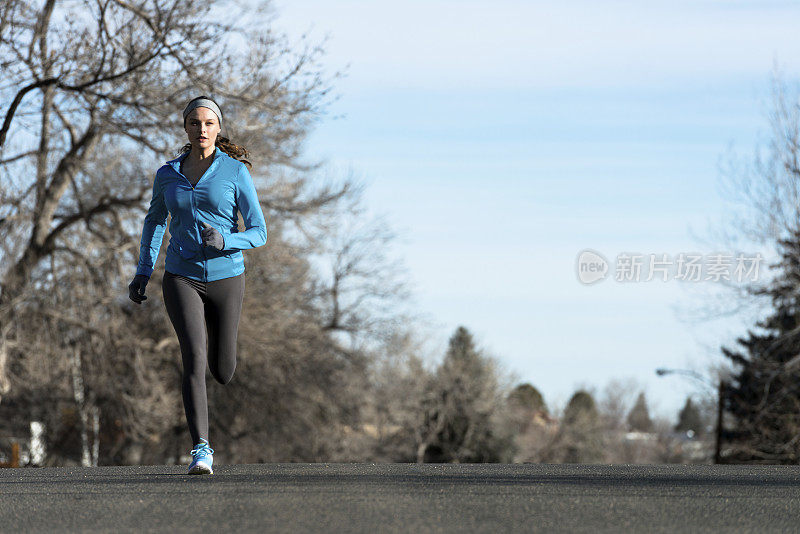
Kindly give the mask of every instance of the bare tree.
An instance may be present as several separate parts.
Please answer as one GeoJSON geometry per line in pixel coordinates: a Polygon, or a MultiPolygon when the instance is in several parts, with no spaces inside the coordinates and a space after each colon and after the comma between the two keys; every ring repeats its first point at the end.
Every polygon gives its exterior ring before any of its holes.
{"type": "MultiPolygon", "coordinates": [[[[738,154],[731,145],[719,159],[719,191],[727,203],[724,219],[709,225],[704,236],[692,230],[692,235],[698,243],[713,249],[734,252],[761,253],[763,257],[756,280],[718,280],[709,288],[694,284],[691,288],[696,298],[696,304],[682,306],[677,317],[688,324],[713,320],[723,317],[745,317],[755,319],[769,303],[764,292],[770,285],[773,277],[767,265],[780,257],[778,242],[792,235],[800,222],[800,167],[797,162],[800,155],[800,85],[788,79],[778,66],[774,64],[770,81],[771,93],[764,103],[764,113],[768,129],[751,154],[738,154]]],[[[728,374],[730,369],[716,361],[708,364],[706,371],[714,383],[728,374]]],[[[717,345],[707,348],[716,355],[720,352],[717,345]]]]}
{"type": "Polygon", "coordinates": [[[401,312],[401,307],[411,298],[407,273],[400,259],[390,257],[391,245],[397,237],[382,217],[368,218],[360,199],[364,187],[360,184],[342,198],[342,210],[331,217],[319,217],[315,228],[308,236],[315,251],[312,259],[317,266],[321,276],[314,284],[311,290],[314,298],[326,317],[325,328],[333,332],[345,334],[351,347],[376,347],[385,337],[393,334],[400,323],[408,323],[415,314],[409,311],[401,312]]]}
{"type": "Polygon", "coordinates": [[[421,322],[410,322],[398,328],[386,336],[371,363],[369,370],[369,387],[365,392],[364,423],[360,431],[371,452],[371,460],[376,461],[401,462],[417,462],[420,416],[423,411],[426,388],[436,372],[425,362],[429,359],[422,333],[426,326],[421,322]]]}
{"type": "MultiPolygon", "coordinates": [[[[37,266],[50,255],[67,264],[78,261],[91,266],[96,251],[113,249],[127,265],[135,264],[142,206],[151,188],[153,171],[180,143],[180,107],[199,92],[214,95],[226,110],[225,129],[254,152],[252,160],[260,168],[309,169],[296,159],[307,129],[320,114],[330,89],[313,62],[322,50],[316,47],[295,55],[286,48],[285,39],[265,29],[235,26],[210,15],[213,7],[227,7],[215,2],[150,0],[132,3],[121,0],[85,0],[63,3],[47,0],[40,7],[20,0],[5,1],[0,17],[1,100],[9,103],[3,114],[0,137],[0,229],[5,237],[0,252],[0,306],[6,326],[14,303],[35,280],[37,266]],[[234,36],[248,44],[246,50],[232,46],[234,36]],[[97,246],[84,246],[88,238],[97,246]]],[[[301,214],[340,196],[349,186],[298,199],[308,188],[301,177],[296,175],[270,180],[265,187],[266,205],[278,212],[301,214]]],[[[8,338],[15,335],[8,330],[0,354],[0,386],[7,390],[8,338]]]]}

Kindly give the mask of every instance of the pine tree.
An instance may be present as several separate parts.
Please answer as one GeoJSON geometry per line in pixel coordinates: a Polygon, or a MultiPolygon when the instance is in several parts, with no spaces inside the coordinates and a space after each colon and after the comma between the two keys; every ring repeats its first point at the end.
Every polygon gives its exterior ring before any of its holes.
{"type": "Polygon", "coordinates": [[[800,349],[800,329],[798,325],[798,312],[800,308],[800,230],[795,230],[789,239],[780,240],[781,260],[769,268],[779,270],[767,288],[751,290],[752,294],[770,296],[772,303],[771,314],[755,324],[765,331],[759,334],[748,329],[748,337],[736,339],[742,351],[732,351],[722,346],[722,353],[733,362],[735,371],[725,390],[723,405],[734,421],[734,427],[729,430],[726,446],[730,446],[736,451],[725,458],[725,462],[754,462],[796,464],[800,462],[800,401],[800,366],[796,365],[800,349]]]}
{"type": "Polygon", "coordinates": [[[627,417],[627,422],[629,427],[632,431],[649,432],[653,430],[653,423],[650,417],[648,408],[644,392],[640,392],[634,405],[627,417]]]}
{"type": "Polygon", "coordinates": [[[697,406],[692,401],[691,397],[687,397],[684,407],[680,411],[678,415],[678,421],[674,428],[678,432],[683,432],[692,431],[696,435],[701,435],[704,431],[704,427],[701,414],[697,406]]]}

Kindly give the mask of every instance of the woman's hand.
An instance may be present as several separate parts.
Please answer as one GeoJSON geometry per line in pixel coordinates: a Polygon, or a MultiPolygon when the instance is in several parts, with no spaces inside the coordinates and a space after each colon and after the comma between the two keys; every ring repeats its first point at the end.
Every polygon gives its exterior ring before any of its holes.
{"type": "Polygon", "coordinates": [[[133,280],[129,285],[129,298],[138,304],[139,304],[148,297],[144,295],[146,286],[149,280],[149,277],[144,275],[136,275],[133,280]]]}
{"type": "Polygon", "coordinates": [[[206,223],[201,221],[204,228],[201,232],[202,242],[203,246],[209,246],[221,251],[224,247],[224,240],[220,232],[206,223]]]}

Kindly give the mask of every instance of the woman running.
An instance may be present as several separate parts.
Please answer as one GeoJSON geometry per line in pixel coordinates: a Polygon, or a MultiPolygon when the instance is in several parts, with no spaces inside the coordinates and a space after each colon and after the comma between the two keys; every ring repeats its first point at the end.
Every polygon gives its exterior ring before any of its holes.
{"type": "Polygon", "coordinates": [[[182,397],[192,442],[190,474],[213,474],[213,451],[209,446],[208,414],[205,373],[207,363],[214,378],[221,384],[228,384],[235,371],[238,327],[245,285],[243,250],[265,245],[267,238],[266,224],[252,179],[247,167],[247,150],[220,136],[222,114],[217,104],[208,97],[201,96],[189,102],[183,112],[184,128],[190,142],[182,148],[181,155],[159,168],[154,181],[151,203],[143,225],[139,260],[135,277],[129,286],[129,298],[139,304],[147,298],[144,293],[159,252],[165,230],[167,215],[171,215],[169,243],[166,254],[162,291],[165,306],[179,341],[182,357],[182,397]],[[238,232],[238,213],[242,215],[247,230],[238,232]]]}

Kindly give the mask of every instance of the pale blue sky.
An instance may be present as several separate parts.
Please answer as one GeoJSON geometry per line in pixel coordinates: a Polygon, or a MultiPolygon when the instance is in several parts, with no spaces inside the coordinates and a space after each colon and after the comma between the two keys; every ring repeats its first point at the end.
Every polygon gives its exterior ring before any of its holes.
{"type": "Polygon", "coordinates": [[[677,378],[655,378],[657,366],[703,369],[741,329],[743,319],[686,325],[678,317],[683,302],[692,302],[693,289],[675,281],[625,284],[609,280],[593,286],[580,285],[575,274],[576,255],[585,248],[597,249],[612,261],[621,252],[659,253],[710,252],[689,236],[689,225],[702,234],[708,221],[719,221],[725,205],[717,190],[719,161],[730,144],[742,154],[751,154],[758,138],[765,136],[770,74],[775,61],[790,75],[797,72],[800,37],[796,27],[800,8],[788,2],[570,2],[562,3],[504,0],[346,1],[276,0],[275,26],[296,39],[306,31],[313,43],[329,35],[323,62],[328,73],[349,66],[348,76],[335,84],[340,98],[329,111],[343,118],[325,120],[308,140],[307,153],[343,174],[351,170],[367,182],[366,201],[373,213],[384,215],[401,236],[396,248],[410,271],[419,309],[432,318],[433,348],[442,350],[455,327],[463,324],[474,332],[480,345],[542,391],[549,404],[563,404],[578,386],[593,385],[601,391],[610,378],[635,378],[646,390],[653,411],[672,417],[693,387],[677,378]]]}

